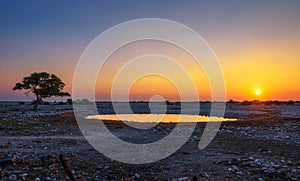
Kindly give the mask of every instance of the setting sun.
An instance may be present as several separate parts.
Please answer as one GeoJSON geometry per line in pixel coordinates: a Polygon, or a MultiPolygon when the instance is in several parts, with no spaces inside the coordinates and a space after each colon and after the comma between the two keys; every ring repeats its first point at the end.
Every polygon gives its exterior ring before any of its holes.
{"type": "Polygon", "coordinates": [[[261,91],[262,90],[258,89],[256,90],[255,91],[256,96],[257,95],[261,95],[261,91]]]}

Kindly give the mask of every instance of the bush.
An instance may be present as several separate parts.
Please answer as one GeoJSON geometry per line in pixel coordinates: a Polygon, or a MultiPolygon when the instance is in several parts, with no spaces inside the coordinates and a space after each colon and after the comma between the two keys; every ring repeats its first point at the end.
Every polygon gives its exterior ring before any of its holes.
{"type": "Polygon", "coordinates": [[[18,105],[25,105],[25,102],[21,101],[22,102],[18,102],[18,105]]]}
{"type": "Polygon", "coordinates": [[[66,103],[70,105],[72,105],[73,101],[72,103],[72,99],[67,99],[66,103]]]}
{"type": "Polygon", "coordinates": [[[43,105],[49,105],[51,104],[47,101],[45,101],[44,100],[43,105]]]}

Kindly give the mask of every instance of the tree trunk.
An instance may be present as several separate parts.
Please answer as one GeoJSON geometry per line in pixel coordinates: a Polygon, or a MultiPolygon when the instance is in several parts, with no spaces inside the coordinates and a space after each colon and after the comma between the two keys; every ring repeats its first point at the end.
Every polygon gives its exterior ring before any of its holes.
{"type": "Polygon", "coordinates": [[[36,102],[35,103],[34,110],[38,110],[37,109],[41,101],[41,98],[37,96],[36,102]]]}

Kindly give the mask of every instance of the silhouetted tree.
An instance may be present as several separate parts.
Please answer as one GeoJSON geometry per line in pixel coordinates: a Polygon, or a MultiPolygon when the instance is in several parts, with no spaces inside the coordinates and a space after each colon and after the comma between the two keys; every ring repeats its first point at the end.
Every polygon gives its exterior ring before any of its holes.
{"type": "Polygon", "coordinates": [[[63,89],[65,85],[60,78],[53,74],[51,74],[46,72],[42,72],[38,73],[36,72],[27,77],[24,77],[21,83],[16,83],[15,88],[14,86],[13,90],[29,90],[24,94],[29,95],[27,94],[31,93],[35,94],[36,97],[34,109],[37,109],[38,105],[41,103],[43,98],[45,98],[55,96],[59,96],[61,97],[66,96],[70,96],[70,94],[66,92],[62,92],[63,89]]]}
{"type": "Polygon", "coordinates": [[[164,101],[166,102],[166,105],[170,105],[170,101],[168,100],[164,101]]]}

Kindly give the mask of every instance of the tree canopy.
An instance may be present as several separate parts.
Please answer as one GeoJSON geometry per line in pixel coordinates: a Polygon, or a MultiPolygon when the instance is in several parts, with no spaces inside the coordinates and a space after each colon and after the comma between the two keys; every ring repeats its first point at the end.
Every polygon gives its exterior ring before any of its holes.
{"type": "Polygon", "coordinates": [[[38,72],[40,73],[34,72],[36,73],[33,73],[29,76],[23,78],[22,82],[18,83],[17,82],[13,88],[13,90],[29,90],[24,94],[28,95],[31,93],[35,94],[36,98],[35,106],[34,109],[37,109],[38,105],[41,103],[43,98],[45,98],[55,96],[59,96],[61,97],[66,96],[70,96],[70,94],[61,90],[63,90],[65,85],[60,78],[55,75],[56,74],[52,74],[45,72],[38,72]]]}

